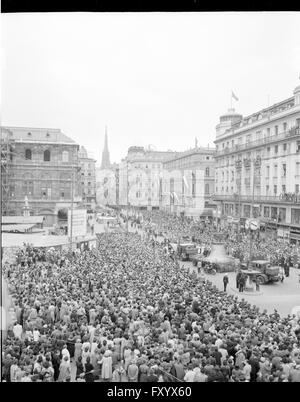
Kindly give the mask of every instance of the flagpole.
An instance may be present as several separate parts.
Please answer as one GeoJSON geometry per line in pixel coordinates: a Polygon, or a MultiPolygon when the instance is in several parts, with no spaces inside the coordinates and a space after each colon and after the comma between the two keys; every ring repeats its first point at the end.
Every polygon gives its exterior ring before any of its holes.
{"type": "Polygon", "coordinates": [[[232,110],[232,94],[231,92],[230,101],[230,107],[232,110]]]}

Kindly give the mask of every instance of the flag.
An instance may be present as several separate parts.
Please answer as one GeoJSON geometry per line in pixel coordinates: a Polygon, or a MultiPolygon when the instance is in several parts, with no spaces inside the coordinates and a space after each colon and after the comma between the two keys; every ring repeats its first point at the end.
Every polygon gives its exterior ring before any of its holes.
{"type": "Polygon", "coordinates": [[[232,98],[234,98],[237,102],[239,100],[237,96],[235,95],[233,91],[232,92],[232,98]]]}
{"type": "Polygon", "coordinates": [[[179,199],[176,193],[174,192],[173,191],[173,196],[177,201],[178,203],[179,201],[179,199]]]}
{"type": "Polygon", "coordinates": [[[189,189],[188,183],[186,178],[187,177],[183,176],[183,181],[187,189],[189,189]]]}

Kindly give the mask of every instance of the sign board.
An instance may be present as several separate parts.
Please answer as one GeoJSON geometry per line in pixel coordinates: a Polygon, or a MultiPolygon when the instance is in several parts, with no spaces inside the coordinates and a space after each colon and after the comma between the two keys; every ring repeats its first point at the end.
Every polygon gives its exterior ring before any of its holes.
{"type": "Polygon", "coordinates": [[[250,229],[253,230],[257,230],[259,227],[259,222],[256,220],[251,220],[250,223],[250,229]]]}
{"type": "MultiPolygon", "coordinates": [[[[87,211],[84,209],[74,209],[72,213],[72,237],[74,238],[77,236],[85,236],[87,232],[87,211]]],[[[71,210],[69,210],[68,213],[68,235],[71,236],[71,210]]]]}

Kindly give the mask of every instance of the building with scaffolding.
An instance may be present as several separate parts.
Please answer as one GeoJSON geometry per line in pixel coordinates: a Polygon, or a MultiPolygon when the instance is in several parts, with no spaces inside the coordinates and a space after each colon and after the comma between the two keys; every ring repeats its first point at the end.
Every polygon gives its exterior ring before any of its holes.
{"type": "Polygon", "coordinates": [[[9,209],[10,193],[11,195],[10,188],[10,184],[11,184],[10,180],[11,166],[13,161],[14,147],[14,141],[10,134],[10,130],[1,127],[1,215],[8,215],[9,209]]]}
{"type": "Polygon", "coordinates": [[[80,181],[79,162],[78,155],[79,145],[58,129],[15,127],[2,127],[1,132],[1,187],[2,215],[22,215],[25,197],[27,197],[31,215],[44,216],[44,226],[51,226],[55,224],[66,226],[68,209],[73,205],[74,209],[81,201],[79,185],[80,181]]]}

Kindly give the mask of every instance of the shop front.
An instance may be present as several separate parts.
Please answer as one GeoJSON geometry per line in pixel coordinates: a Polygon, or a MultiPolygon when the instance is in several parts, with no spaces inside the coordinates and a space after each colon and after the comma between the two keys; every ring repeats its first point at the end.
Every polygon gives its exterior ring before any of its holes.
{"type": "Polygon", "coordinates": [[[297,227],[291,226],[290,228],[290,232],[289,236],[290,238],[290,242],[293,244],[300,244],[300,228],[298,225],[297,227]]]}

